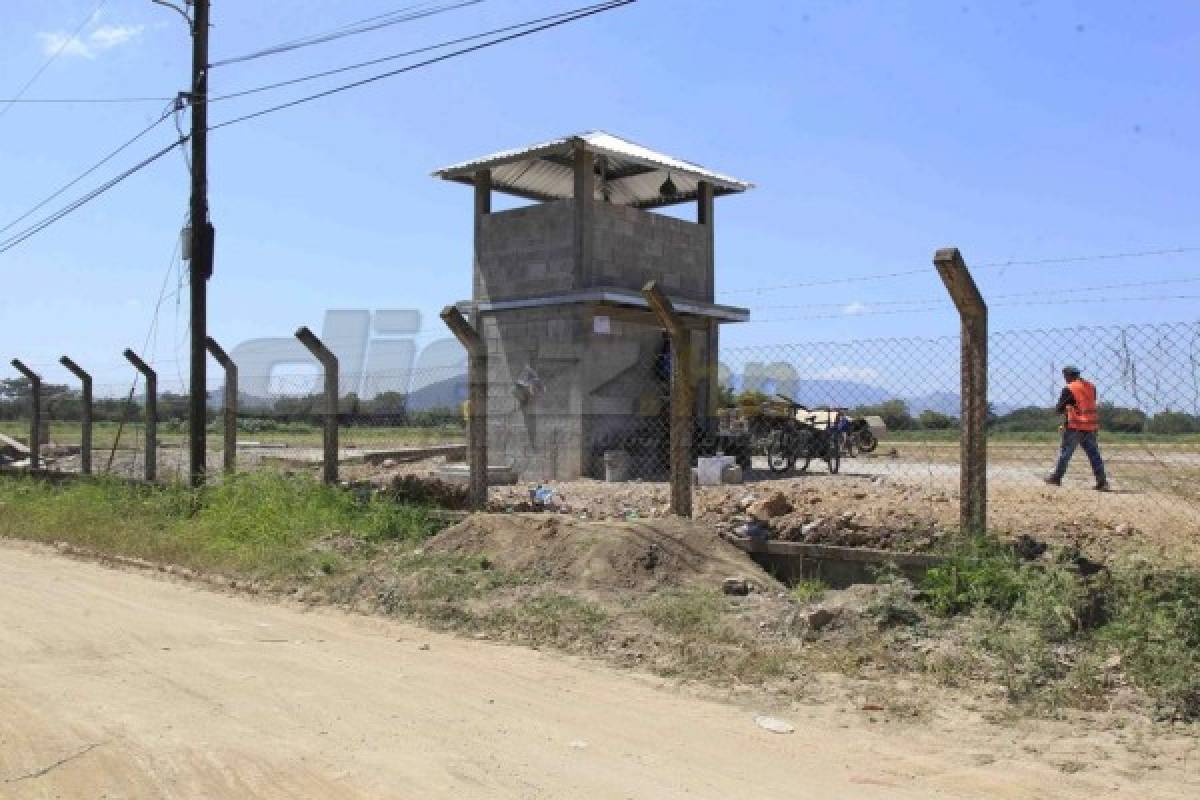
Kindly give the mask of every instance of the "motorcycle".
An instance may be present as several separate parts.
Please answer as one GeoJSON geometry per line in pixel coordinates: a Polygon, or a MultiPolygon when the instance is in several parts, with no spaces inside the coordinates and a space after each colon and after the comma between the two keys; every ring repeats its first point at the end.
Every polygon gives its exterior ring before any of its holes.
{"type": "Polygon", "coordinates": [[[865,419],[861,417],[850,419],[846,433],[846,439],[850,448],[857,448],[858,452],[868,453],[873,452],[878,444],[878,440],[865,419]]]}
{"type": "Polygon", "coordinates": [[[797,464],[803,462],[798,468],[799,473],[806,472],[814,459],[824,460],[829,472],[834,475],[839,471],[841,456],[838,432],[831,426],[820,427],[815,423],[818,415],[810,413],[808,408],[779,394],[779,399],[786,403],[791,412],[788,417],[778,420],[766,438],[766,454],[768,467],[772,473],[781,474],[797,469],[797,464]]]}

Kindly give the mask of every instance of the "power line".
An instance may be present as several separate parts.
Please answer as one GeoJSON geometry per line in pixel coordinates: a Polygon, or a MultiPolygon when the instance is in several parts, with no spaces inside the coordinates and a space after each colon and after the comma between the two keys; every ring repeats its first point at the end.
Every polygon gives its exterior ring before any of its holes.
{"type": "Polygon", "coordinates": [[[1169,255],[1183,254],[1200,252],[1200,247],[1177,247],[1160,249],[1075,256],[1058,257],[1024,260],[1013,260],[994,262],[985,262],[973,265],[977,267],[995,268],[999,267],[1040,265],[1096,261],[1169,255]]]}
{"type": "Polygon", "coordinates": [[[107,0],[100,0],[97,4],[76,28],[69,37],[65,38],[58,47],[34,73],[18,91],[14,98],[5,102],[4,108],[0,108],[0,119],[4,116],[55,60],[62,54],[70,43],[75,40],[83,29],[96,15],[107,2],[107,0]]]}
{"type": "Polygon", "coordinates": [[[484,2],[484,0],[462,0],[464,1],[421,10],[415,10],[430,3],[420,3],[343,26],[332,31],[282,43],[239,56],[229,58],[209,63],[210,68],[224,66],[279,54],[302,48],[333,41],[346,37],[360,34],[399,24],[433,16],[484,2]]]}
{"type": "Polygon", "coordinates": [[[525,21],[474,34],[464,36],[409,50],[307,75],[237,91],[209,98],[209,103],[231,99],[280,88],[356,70],[461,44],[571,16],[586,10],[595,9],[606,9],[612,4],[610,0],[600,3],[525,21]]]}
{"type": "MultiPolygon", "coordinates": [[[[609,2],[580,8],[555,17],[549,22],[414,64],[337,87],[222,122],[208,129],[215,130],[390,77],[552,28],[636,2],[636,0],[613,0],[609,2]]],[[[117,176],[59,210],[0,242],[0,255],[73,212],[191,138],[184,136],[117,176]]],[[[173,109],[169,109],[157,120],[77,178],[7,225],[0,232],[10,229],[112,158],[169,116],[173,109]]]]}
{"type": "Polygon", "coordinates": [[[158,118],[102,158],[73,179],[65,184],[21,215],[12,220],[0,228],[0,233],[7,231],[40,209],[91,174],[144,136],[164,121],[172,112],[174,108],[169,108],[158,118]]]}
{"type": "Polygon", "coordinates": [[[590,9],[560,19],[423,61],[363,79],[227,120],[213,126],[208,130],[215,130],[256,118],[401,74],[543,31],[637,2],[637,0],[614,0],[610,2],[584,8],[590,9]]]}
{"type": "Polygon", "coordinates": [[[22,242],[82,207],[92,200],[108,191],[132,175],[154,162],[185,142],[187,136],[170,144],[60,209],[10,237],[0,242],[0,254],[7,252],[22,242]]]}
{"type": "MultiPolygon", "coordinates": [[[[1196,253],[1200,252],[1200,247],[1175,247],[1149,250],[1023,260],[1014,260],[968,264],[972,268],[1000,268],[1012,266],[1024,266],[1075,263],[1196,253]]],[[[747,287],[724,290],[721,294],[758,293],[786,289],[815,287],[923,275],[931,275],[934,271],[929,267],[922,268],[802,282],[758,287],[747,287]]]]}
{"type": "Polygon", "coordinates": [[[174,97],[160,96],[146,96],[142,97],[98,97],[88,98],[84,97],[64,98],[27,98],[19,97],[0,99],[0,103],[13,104],[129,104],[172,101],[174,97]]]}

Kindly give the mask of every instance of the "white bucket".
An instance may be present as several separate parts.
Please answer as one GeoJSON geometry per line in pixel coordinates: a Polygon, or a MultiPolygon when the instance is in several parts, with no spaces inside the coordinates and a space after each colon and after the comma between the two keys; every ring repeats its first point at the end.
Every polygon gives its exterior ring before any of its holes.
{"type": "Polygon", "coordinates": [[[736,458],[731,456],[700,457],[697,462],[697,476],[699,485],[706,486],[713,486],[721,484],[722,471],[726,466],[736,464],[736,458]]]}

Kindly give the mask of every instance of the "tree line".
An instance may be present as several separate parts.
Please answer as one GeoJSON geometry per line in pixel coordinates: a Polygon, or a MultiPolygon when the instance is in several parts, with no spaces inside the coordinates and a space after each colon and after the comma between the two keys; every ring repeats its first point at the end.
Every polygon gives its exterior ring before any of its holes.
{"type": "MultiPolygon", "coordinates": [[[[1172,410],[1164,410],[1151,415],[1139,409],[1103,403],[1098,406],[1101,428],[1106,431],[1124,433],[1179,434],[1200,433],[1200,416],[1172,410]]],[[[959,427],[959,417],[927,409],[913,415],[907,402],[896,397],[881,403],[858,405],[847,412],[854,417],[879,416],[890,431],[921,430],[953,430],[959,427]]],[[[1032,406],[1022,407],[1003,414],[995,413],[993,405],[989,404],[988,424],[990,431],[1016,433],[1056,432],[1064,419],[1051,408],[1032,406]]],[[[752,409],[770,401],[770,397],[762,392],[751,390],[737,393],[723,386],[722,399],[724,405],[752,409]]]]}

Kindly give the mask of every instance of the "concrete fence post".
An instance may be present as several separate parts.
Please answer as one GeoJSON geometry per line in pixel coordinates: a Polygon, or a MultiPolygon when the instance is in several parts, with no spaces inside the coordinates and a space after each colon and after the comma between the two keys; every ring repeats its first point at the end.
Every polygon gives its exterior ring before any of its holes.
{"type": "Polygon", "coordinates": [[[41,416],[41,393],[42,385],[40,376],[25,365],[18,359],[13,358],[11,364],[14,368],[30,381],[31,393],[31,423],[29,440],[30,470],[37,470],[40,466],[41,416]]]}
{"type": "Polygon", "coordinates": [[[469,478],[469,503],[472,510],[485,511],[488,497],[487,410],[488,391],[487,374],[488,364],[486,343],[481,333],[478,318],[473,326],[455,306],[447,306],[441,311],[440,317],[468,352],[468,414],[467,447],[469,478]]]}
{"type": "Polygon", "coordinates": [[[224,445],[223,468],[226,475],[233,475],[236,471],[237,452],[238,380],[238,368],[219,344],[211,336],[206,338],[206,347],[209,353],[223,369],[225,374],[223,419],[224,425],[224,445]]]}
{"type": "Polygon", "coordinates": [[[147,482],[154,482],[157,478],[157,373],[130,349],[125,349],[124,356],[144,377],[146,386],[145,415],[145,452],[144,477],[147,482]]]}
{"type": "Polygon", "coordinates": [[[692,482],[691,463],[695,405],[692,366],[691,332],[683,323],[682,319],[675,311],[671,302],[654,280],[643,286],[642,292],[652,310],[669,335],[671,352],[670,462],[670,478],[671,488],[670,511],[677,516],[692,517],[692,482]]]}
{"type": "Polygon", "coordinates": [[[301,327],[295,333],[296,338],[309,350],[322,366],[324,375],[323,473],[323,482],[332,485],[338,482],[339,437],[338,416],[339,392],[339,363],[337,357],[306,327],[301,327]]]}
{"type": "Polygon", "coordinates": [[[975,535],[986,532],[987,482],[987,434],[988,322],[987,307],[958,249],[951,247],[939,249],[934,256],[934,264],[959,313],[961,321],[961,351],[960,524],[963,531],[975,535]]]}
{"type": "Polygon", "coordinates": [[[91,376],[80,367],[71,359],[65,355],[60,358],[60,364],[76,376],[81,382],[81,433],[80,472],[84,475],[92,475],[93,419],[93,386],[91,376]]]}

